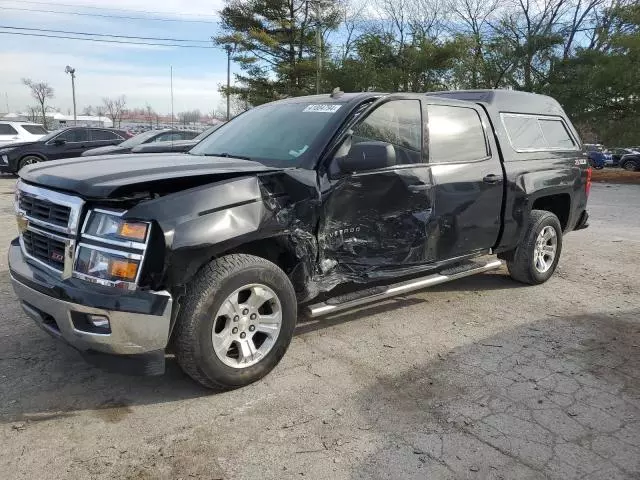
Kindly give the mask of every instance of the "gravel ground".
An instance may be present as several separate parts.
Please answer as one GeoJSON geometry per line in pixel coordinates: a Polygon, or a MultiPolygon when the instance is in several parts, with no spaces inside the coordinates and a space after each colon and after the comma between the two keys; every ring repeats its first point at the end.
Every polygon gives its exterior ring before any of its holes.
{"type": "Polygon", "coordinates": [[[640,185],[594,185],[590,202],[591,228],[567,235],[559,271],[545,286],[527,287],[511,282],[504,270],[473,277],[328,319],[300,323],[291,347],[281,364],[261,382],[233,392],[212,395],[187,379],[173,362],[163,378],[136,378],[107,374],[84,363],[72,349],[45,335],[23,314],[12,291],[6,270],[6,247],[16,232],[11,207],[13,179],[0,178],[0,477],[7,478],[250,479],[254,478],[507,479],[559,478],[618,479],[640,477],[640,314],[638,259],[640,248],[640,185]]]}

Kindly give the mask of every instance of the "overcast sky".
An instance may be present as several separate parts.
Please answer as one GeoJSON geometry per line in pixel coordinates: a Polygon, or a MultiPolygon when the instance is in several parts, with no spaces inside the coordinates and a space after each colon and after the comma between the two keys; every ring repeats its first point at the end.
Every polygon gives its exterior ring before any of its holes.
{"type": "MultiPolygon", "coordinates": [[[[226,82],[226,54],[223,50],[124,45],[0,34],[0,111],[6,110],[6,96],[11,111],[24,111],[26,106],[36,104],[20,79],[27,76],[35,81],[47,81],[55,90],[55,98],[49,102],[66,113],[72,106],[70,76],[64,73],[66,64],[76,68],[76,89],[78,112],[86,105],[100,105],[102,97],[127,96],[127,107],[144,107],[147,102],[158,112],[165,113],[170,112],[170,66],[173,66],[174,103],[176,112],[198,108],[204,113],[220,106],[221,102],[218,86],[226,82]]],[[[207,40],[218,32],[216,17],[223,0],[42,0],[38,1],[0,0],[0,25],[7,26],[131,36],[207,40]],[[144,17],[140,20],[37,12],[33,10],[50,10],[98,15],[144,17]],[[152,21],[158,18],[192,21],[152,21]],[[201,20],[211,23],[197,23],[192,20],[201,20]]]]}

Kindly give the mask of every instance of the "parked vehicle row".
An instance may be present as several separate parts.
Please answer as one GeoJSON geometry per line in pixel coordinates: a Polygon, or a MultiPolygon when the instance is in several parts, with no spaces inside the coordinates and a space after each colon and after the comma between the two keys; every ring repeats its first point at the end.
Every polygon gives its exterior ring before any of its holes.
{"type": "Polygon", "coordinates": [[[585,144],[584,146],[588,156],[590,165],[594,168],[601,169],[607,166],[618,166],[629,171],[640,171],[640,148],[636,147],[628,148],[614,148],[608,149],[599,144],[585,144]]]}
{"type": "Polygon", "coordinates": [[[9,269],[13,287],[26,313],[45,331],[77,348],[90,362],[129,373],[162,374],[169,344],[181,368],[195,380],[209,388],[236,388],[257,380],[276,367],[290,345],[299,312],[318,317],[500,267],[504,261],[513,280],[536,285],[552,277],[562,253],[564,234],[588,226],[587,202],[592,174],[577,133],[556,100],[525,92],[490,90],[423,94],[341,93],[287,99],[253,108],[211,133],[186,154],[147,154],[137,162],[132,155],[100,156],[30,165],[21,170],[16,195],[16,210],[20,235],[9,246],[9,269]]]}
{"type": "MultiPolygon", "coordinates": [[[[11,173],[16,173],[24,166],[40,162],[82,156],[92,156],[130,153],[133,148],[145,145],[156,144],[160,146],[157,151],[171,152],[174,143],[195,138],[199,135],[197,131],[173,130],[154,130],[132,137],[127,131],[105,128],[67,127],[29,141],[19,142],[0,145],[0,172],[11,173]]],[[[177,151],[185,151],[178,147],[177,151]]]]}

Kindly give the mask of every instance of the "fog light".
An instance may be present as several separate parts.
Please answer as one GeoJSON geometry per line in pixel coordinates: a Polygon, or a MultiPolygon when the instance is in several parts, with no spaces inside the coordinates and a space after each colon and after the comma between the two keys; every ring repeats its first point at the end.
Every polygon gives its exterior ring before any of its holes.
{"type": "Polygon", "coordinates": [[[106,316],[98,315],[87,315],[88,320],[91,325],[97,328],[106,330],[110,330],[110,325],[109,320],[106,316]]]}

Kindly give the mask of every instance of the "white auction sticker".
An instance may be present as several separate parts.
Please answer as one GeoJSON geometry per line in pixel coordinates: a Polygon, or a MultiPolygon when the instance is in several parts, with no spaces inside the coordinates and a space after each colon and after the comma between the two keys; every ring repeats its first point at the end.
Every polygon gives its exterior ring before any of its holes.
{"type": "Polygon", "coordinates": [[[341,105],[333,104],[315,104],[313,105],[309,105],[302,111],[305,112],[328,113],[334,113],[340,109],[341,105]]]}

